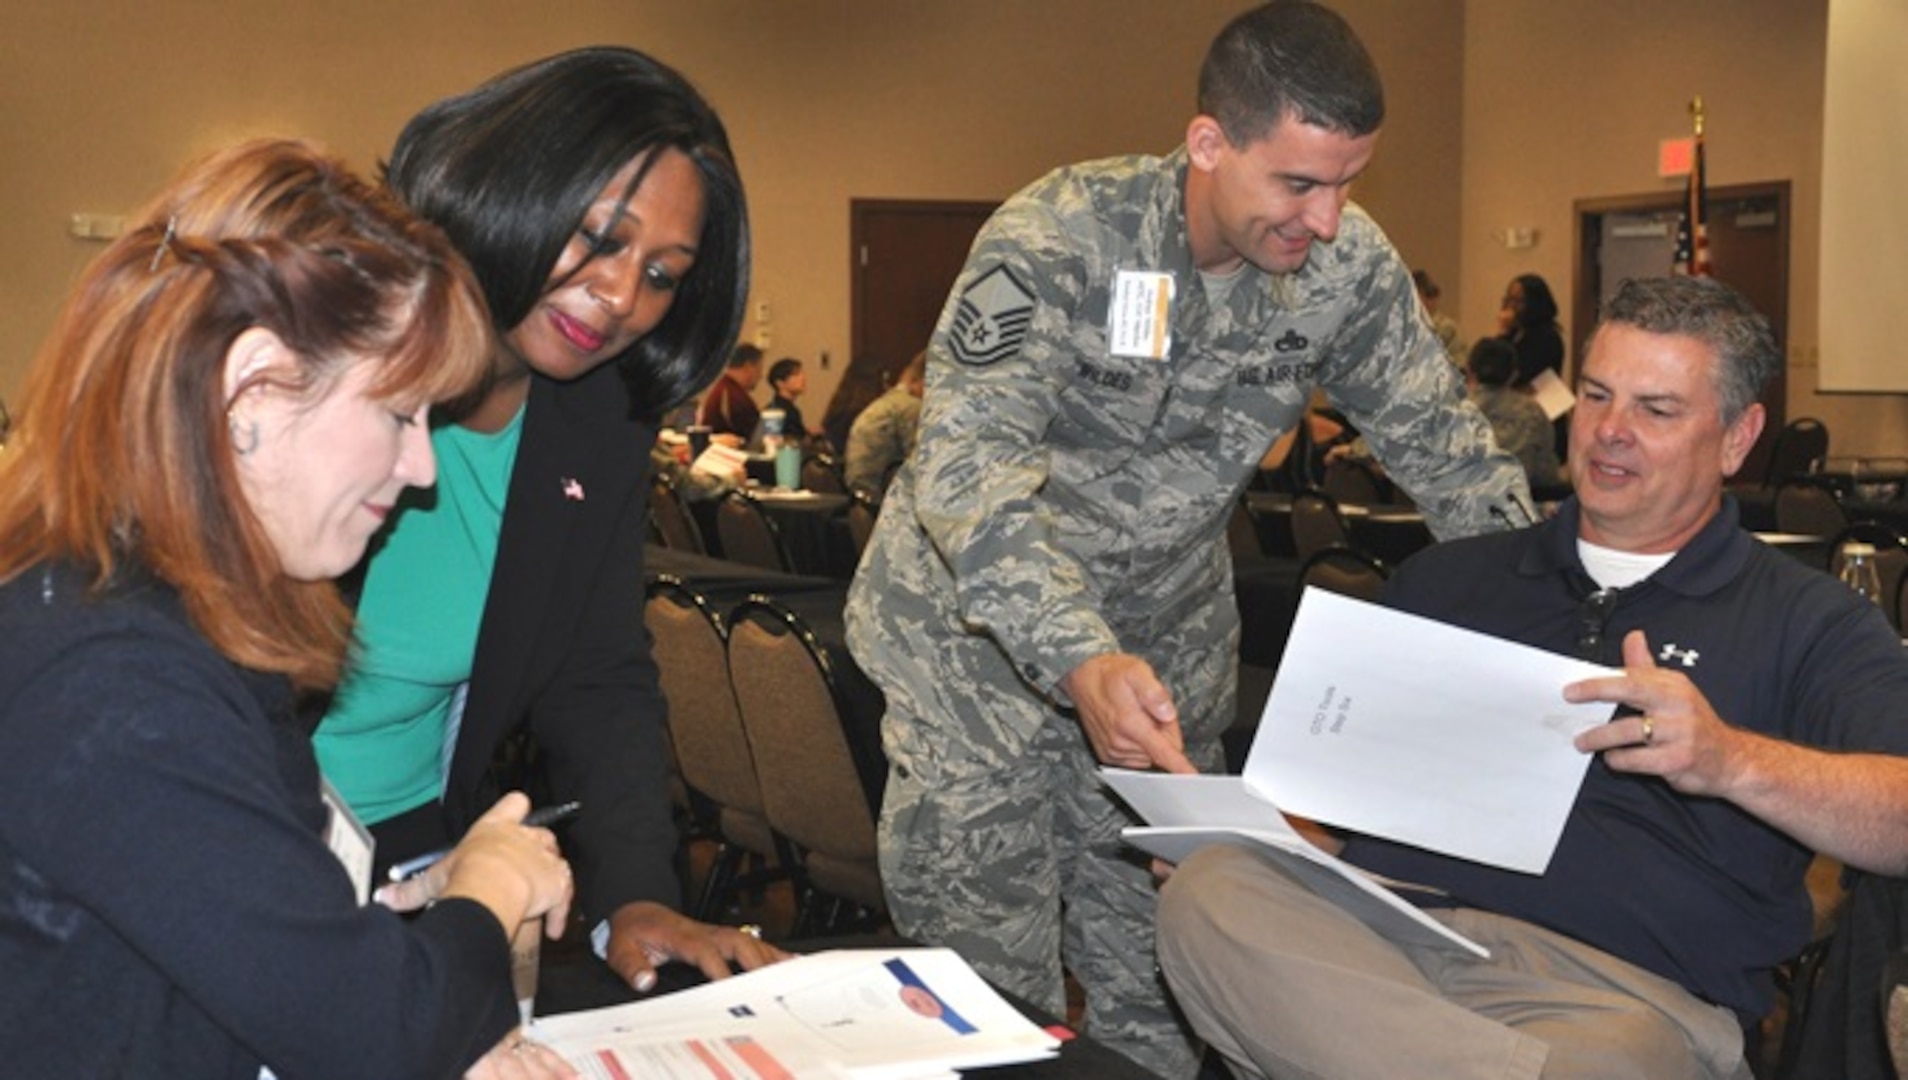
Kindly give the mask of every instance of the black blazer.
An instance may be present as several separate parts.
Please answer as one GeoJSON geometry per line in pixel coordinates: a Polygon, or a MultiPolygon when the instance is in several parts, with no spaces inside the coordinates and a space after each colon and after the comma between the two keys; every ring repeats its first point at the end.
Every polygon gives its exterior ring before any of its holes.
{"type": "Polygon", "coordinates": [[[451,836],[457,836],[500,795],[492,767],[498,749],[513,732],[527,726],[550,799],[582,801],[584,809],[562,833],[577,876],[578,899],[592,923],[632,900],[656,900],[676,909],[682,902],[672,863],[677,841],[668,796],[664,704],[643,621],[643,556],[647,530],[648,454],[658,432],[652,422],[631,420],[629,392],[614,365],[607,364],[578,380],[564,384],[533,375],[489,593],[479,629],[472,678],[444,800],[451,836]]]}

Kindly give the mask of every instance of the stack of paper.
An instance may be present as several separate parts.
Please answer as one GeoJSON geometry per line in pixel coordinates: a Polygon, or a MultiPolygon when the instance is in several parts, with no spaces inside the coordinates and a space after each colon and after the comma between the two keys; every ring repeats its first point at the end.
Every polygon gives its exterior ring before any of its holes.
{"type": "Polygon", "coordinates": [[[949,949],[905,948],[888,950],[845,950],[809,955],[656,999],[537,1020],[530,1035],[561,1053],[584,1077],[617,1080],[634,1077],[754,1080],[786,1080],[791,1077],[893,1080],[954,1076],[956,1070],[1039,1060],[1055,1055],[1059,1041],[1024,1017],[949,949]]]}
{"type": "Polygon", "coordinates": [[[1350,865],[1313,846],[1288,825],[1285,813],[1487,864],[1534,874],[1542,873],[1555,849],[1590,760],[1573,746],[1574,735],[1611,717],[1608,703],[1567,704],[1561,690],[1570,682],[1612,673],[1610,669],[1316,589],[1305,592],[1242,777],[1168,775],[1104,770],[1108,783],[1151,825],[1124,830],[1130,842],[1175,863],[1206,842],[1247,843],[1265,850],[1317,891],[1383,931],[1420,942],[1438,939],[1484,953],[1350,865]]]}
{"type": "Polygon", "coordinates": [[[749,455],[743,450],[713,441],[691,464],[691,470],[727,479],[742,475],[749,460],[749,455]]]}
{"type": "Polygon", "coordinates": [[[1575,395],[1556,373],[1546,369],[1533,378],[1531,385],[1536,401],[1548,419],[1555,421],[1573,408],[1576,402],[1575,395]]]}

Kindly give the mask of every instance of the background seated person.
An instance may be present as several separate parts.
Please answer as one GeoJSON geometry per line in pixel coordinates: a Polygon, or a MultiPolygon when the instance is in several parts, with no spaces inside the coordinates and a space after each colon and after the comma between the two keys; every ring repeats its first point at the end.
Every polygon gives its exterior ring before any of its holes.
{"type": "Polygon", "coordinates": [[[1412,279],[1426,315],[1438,338],[1455,366],[1463,368],[1466,352],[1456,320],[1438,310],[1442,290],[1426,271],[1418,268],[1412,272],[1412,279]]]}
{"type": "Polygon", "coordinates": [[[893,472],[914,450],[918,437],[924,387],[926,353],[916,354],[897,375],[894,386],[864,409],[850,428],[844,467],[844,481],[850,491],[861,490],[880,496],[893,472]]]}
{"type": "Polygon", "coordinates": [[[1503,338],[1484,338],[1473,345],[1468,360],[1469,398],[1488,419],[1498,446],[1518,458],[1533,489],[1557,487],[1563,476],[1555,451],[1552,424],[1532,395],[1510,387],[1517,372],[1516,350],[1503,338]]]}
{"type": "Polygon", "coordinates": [[[753,436],[760,420],[760,410],[751,396],[762,377],[763,353],[757,346],[745,343],[736,346],[731,352],[725,370],[710,387],[702,401],[698,416],[699,423],[710,428],[714,436],[729,445],[739,447],[747,445],[753,436]]]}
{"type": "Polygon", "coordinates": [[[888,389],[889,382],[884,363],[872,354],[862,354],[850,360],[823,413],[821,433],[829,452],[844,455],[853,422],[864,409],[888,389]]]}
{"type": "Polygon", "coordinates": [[[784,411],[783,432],[785,443],[805,449],[816,448],[822,446],[820,433],[809,426],[796,401],[806,392],[806,372],[802,361],[792,357],[783,357],[768,368],[767,380],[771,388],[772,396],[767,408],[784,411]]]}
{"type": "Polygon", "coordinates": [[[1772,969],[1810,940],[1812,910],[1803,879],[1813,851],[1883,875],[1908,869],[1908,654],[1880,611],[1836,581],[1754,540],[1722,491],[1764,426],[1758,392],[1783,361],[1766,321],[1729,288],[1704,278],[1629,281],[1611,302],[1582,367],[1572,431],[1574,494],[1552,519],[1529,529],[1436,545],[1405,563],[1386,587],[1391,606],[1625,670],[1563,689],[1565,699],[1624,705],[1613,720],[1576,736],[1577,749],[1594,756],[1551,863],[1542,876],[1505,871],[1363,836],[1345,842],[1343,857],[1381,876],[1442,891],[1422,901],[1432,915],[1490,950],[1492,957],[1394,944],[1243,849],[1215,845],[1189,858],[1165,885],[1160,912],[1159,960],[1181,1006],[1240,1076],[1375,1077],[1748,1078],[1743,1036],[1773,1005],[1772,969]]]}

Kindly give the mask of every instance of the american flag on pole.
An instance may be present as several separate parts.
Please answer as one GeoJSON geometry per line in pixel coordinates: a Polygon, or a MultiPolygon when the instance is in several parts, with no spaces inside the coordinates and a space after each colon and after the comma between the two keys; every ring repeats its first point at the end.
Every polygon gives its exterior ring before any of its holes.
{"type": "Polygon", "coordinates": [[[1695,119],[1695,134],[1685,202],[1679,219],[1672,270],[1679,275],[1698,277],[1710,276],[1707,232],[1703,119],[1701,98],[1696,98],[1690,107],[1695,119]]]}

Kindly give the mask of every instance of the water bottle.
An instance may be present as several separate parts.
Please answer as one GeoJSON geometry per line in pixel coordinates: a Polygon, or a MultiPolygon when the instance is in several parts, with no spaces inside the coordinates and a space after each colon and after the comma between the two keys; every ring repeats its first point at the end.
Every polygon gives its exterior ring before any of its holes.
{"type": "Polygon", "coordinates": [[[1840,579],[1861,596],[1875,603],[1881,602],[1879,577],[1875,560],[1875,549],[1872,544],[1855,541],[1844,543],[1841,552],[1840,579]]]}

